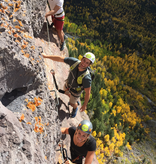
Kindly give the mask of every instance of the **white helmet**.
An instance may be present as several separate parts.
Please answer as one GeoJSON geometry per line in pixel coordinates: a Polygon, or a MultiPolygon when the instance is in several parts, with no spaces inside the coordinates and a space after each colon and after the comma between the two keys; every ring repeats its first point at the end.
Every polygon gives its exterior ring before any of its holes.
{"type": "Polygon", "coordinates": [[[83,57],[87,58],[88,59],[93,63],[94,63],[95,59],[95,55],[93,53],[89,52],[88,52],[86,53],[85,53],[83,57]]]}

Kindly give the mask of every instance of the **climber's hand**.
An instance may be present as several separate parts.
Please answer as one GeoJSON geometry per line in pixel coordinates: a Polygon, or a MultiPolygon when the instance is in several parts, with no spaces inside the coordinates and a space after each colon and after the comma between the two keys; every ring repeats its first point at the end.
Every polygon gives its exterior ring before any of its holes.
{"type": "Polygon", "coordinates": [[[41,53],[41,55],[44,57],[42,58],[46,58],[47,57],[45,53],[41,53]]]}
{"type": "Polygon", "coordinates": [[[64,163],[67,164],[74,164],[69,160],[68,160],[64,163]]]}
{"type": "Polygon", "coordinates": [[[50,15],[48,14],[46,14],[45,17],[46,18],[50,15]]]}
{"type": "Polygon", "coordinates": [[[86,105],[83,104],[80,109],[81,113],[82,112],[86,110],[86,105]]]}

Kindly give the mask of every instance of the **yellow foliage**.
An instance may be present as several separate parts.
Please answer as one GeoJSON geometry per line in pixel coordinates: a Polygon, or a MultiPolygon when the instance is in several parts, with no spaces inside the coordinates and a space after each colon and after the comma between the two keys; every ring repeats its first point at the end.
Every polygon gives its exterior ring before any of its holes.
{"type": "Polygon", "coordinates": [[[93,131],[92,134],[93,137],[96,137],[96,131],[93,131]]]}
{"type": "Polygon", "coordinates": [[[126,147],[130,150],[132,150],[131,145],[130,147],[129,143],[128,141],[126,147]]]}
{"type": "Polygon", "coordinates": [[[107,143],[109,140],[109,134],[108,134],[106,135],[105,135],[104,139],[107,143]]]}
{"type": "Polygon", "coordinates": [[[101,132],[99,132],[97,136],[97,137],[101,137],[101,132]]]}
{"type": "Polygon", "coordinates": [[[79,55],[78,58],[80,60],[84,57],[81,55],[79,55]]]}
{"type": "Polygon", "coordinates": [[[112,102],[109,102],[109,108],[111,108],[113,104],[112,102]]]}

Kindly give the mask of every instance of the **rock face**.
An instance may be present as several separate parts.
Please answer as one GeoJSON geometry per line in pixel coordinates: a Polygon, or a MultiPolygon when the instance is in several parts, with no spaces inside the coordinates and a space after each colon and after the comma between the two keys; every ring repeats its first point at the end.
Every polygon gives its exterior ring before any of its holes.
{"type": "Polygon", "coordinates": [[[60,137],[60,125],[57,112],[55,109],[55,103],[47,86],[47,80],[45,72],[44,63],[37,46],[35,46],[35,40],[34,36],[38,35],[43,26],[46,4],[45,0],[36,1],[38,0],[20,1],[4,0],[0,2],[0,80],[0,101],[1,99],[0,108],[0,164],[6,164],[23,163],[28,164],[51,163],[55,163],[55,148],[60,137]]]}
{"type": "MultiPolygon", "coordinates": [[[[41,123],[46,123],[50,124],[48,126],[44,125],[43,127],[45,132],[41,133],[36,133],[34,130],[34,124],[37,124],[37,121],[34,119],[33,121],[33,114],[29,112],[23,112],[25,117],[23,121],[19,122],[17,114],[13,113],[1,104],[0,105],[0,142],[1,146],[0,151],[0,163],[6,164],[21,163],[51,163],[47,161],[51,160],[53,164],[55,160],[54,158],[55,154],[54,150],[56,145],[55,141],[58,136],[56,136],[58,129],[58,124],[59,123],[55,122],[57,114],[54,110],[53,112],[49,111],[50,115],[47,114],[47,111],[43,114],[41,110],[40,112],[42,120],[41,123]],[[30,121],[31,124],[27,124],[27,121],[30,121]],[[45,114],[48,116],[46,119],[45,114]]],[[[44,109],[42,105],[42,109],[44,109]]],[[[35,126],[39,126],[39,124],[35,126]]]]}
{"type": "Polygon", "coordinates": [[[45,11],[46,4],[44,0],[40,1],[35,1],[34,0],[32,4],[31,1],[3,1],[0,5],[1,7],[0,16],[1,14],[0,32],[1,37],[0,38],[1,43],[0,52],[0,65],[1,69],[0,76],[1,77],[0,84],[0,100],[6,92],[10,92],[16,88],[26,87],[30,88],[37,78],[37,83],[42,83],[41,77],[43,73],[41,70],[42,66],[38,63],[43,61],[39,55],[38,48],[34,46],[33,34],[38,34],[43,24],[45,14],[40,12],[41,11],[45,11]],[[34,9],[32,13],[30,8],[34,9]],[[42,10],[40,9],[42,5],[42,10]]]}
{"type": "MultiPolygon", "coordinates": [[[[36,1],[38,0],[13,0],[2,0],[0,3],[0,80],[0,156],[0,164],[55,164],[59,161],[60,153],[56,152],[61,136],[60,131],[60,127],[77,126],[82,119],[89,119],[87,115],[78,111],[76,118],[70,118],[69,114],[73,109],[67,105],[69,100],[67,96],[58,93],[59,101],[59,106],[56,105],[57,103],[51,91],[55,88],[50,70],[54,69],[56,73],[56,78],[60,89],[63,89],[64,80],[67,79],[69,67],[64,64],[50,61],[51,60],[43,60],[41,55],[39,46],[43,47],[44,53],[64,56],[68,56],[68,51],[66,47],[61,53],[59,49],[60,43],[56,32],[53,28],[49,30],[50,38],[47,38],[48,34],[46,24],[44,20],[46,5],[46,0],[36,1]]],[[[69,136],[64,139],[64,142],[67,146],[69,155],[70,138],[69,136]]],[[[98,163],[95,156],[93,163],[94,164],[98,163]]]]}

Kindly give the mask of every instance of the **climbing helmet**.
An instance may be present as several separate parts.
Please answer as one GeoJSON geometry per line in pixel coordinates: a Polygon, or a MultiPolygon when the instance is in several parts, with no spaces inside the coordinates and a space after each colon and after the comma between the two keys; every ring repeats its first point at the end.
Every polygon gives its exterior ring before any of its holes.
{"type": "Polygon", "coordinates": [[[84,132],[88,134],[91,134],[92,132],[93,127],[91,122],[87,120],[84,120],[80,122],[77,128],[84,132]]]}
{"type": "Polygon", "coordinates": [[[89,52],[88,52],[86,53],[85,53],[83,57],[87,58],[88,59],[93,63],[94,63],[95,59],[95,55],[93,53],[89,52]]]}

